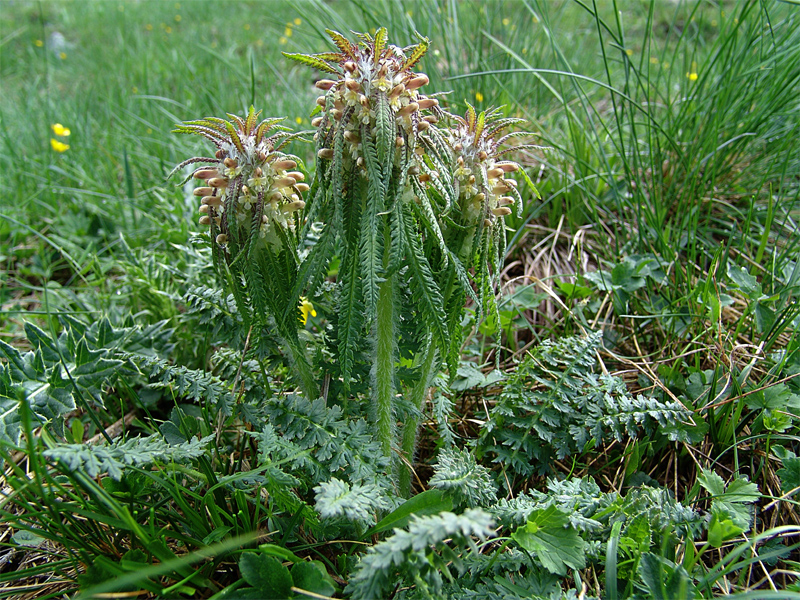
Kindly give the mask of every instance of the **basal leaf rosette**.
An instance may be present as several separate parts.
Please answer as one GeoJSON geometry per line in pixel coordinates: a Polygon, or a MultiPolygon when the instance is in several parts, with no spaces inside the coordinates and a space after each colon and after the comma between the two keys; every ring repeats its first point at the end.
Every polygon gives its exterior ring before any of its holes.
{"type": "Polygon", "coordinates": [[[281,118],[258,119],[260,113],[251,108],[245,119],[228,113],[229,121],[212,117],[182,123],[174,132],[200,135],[212,141],[218,149],[213,158],[195,157],[181,163],[176,170],[188,164],[207,163],[212,166],[197,169],[192,175],[205,183],[193,193],[200,198],[200,224],[209,226],[213,238],[218,245],[233,253],[248,249],[260,239],[277,250],[286,242],[287,233],[297,231],[299,224],[299,212],[306,206],[301,194],[309,189],[302,172],[297,171],[296,158],[280,152],[287,142],[297,136],[280,127],[281,118]]]}

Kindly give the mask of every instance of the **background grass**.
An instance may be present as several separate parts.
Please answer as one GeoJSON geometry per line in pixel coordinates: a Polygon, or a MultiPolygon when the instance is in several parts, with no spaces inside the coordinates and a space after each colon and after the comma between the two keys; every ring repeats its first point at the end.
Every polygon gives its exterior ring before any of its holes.
{"type": "MultiPolygon", "coordinates": [[[[748,403],[755,392],[782,382],[792,385],[798,371],[798,218],[800,214],[800,10],[790,3],[493,1],[489,2],[194,2],[4,2],[0,14],[0,304],[0,337],[23,348],[23,319],[46,323],[48,314],[63,312],[121,320],[131,312],[139,322],[181,321],[185,288],[209,275],[189,240],[198,229],[191,192],[164,179],[183,157],[204,153],[202,144],[168,133],[178,121],[245,110],[251,103],[299,130],[310,128],[309,109],[315,101],[314,73],[281,57],[280,52],[326,51],[324,29],[368,31],[384,24],[397,43],[411,43],[415,30],[434,42],[422,65],[434,89],[447,90],[450,110],[501,105],[508,114],[528,118],[542,148],[519,156],[543,196],[540,202],[530,197],[510,239],[501,303],[502,349],[478,335],[467,350],[478,364],[495,359],[510,367],[532,343],[596,328],[604,329],[606,369],[623,375],[632,387],[683,398],[704,425],[695,447],[677,447],[661,455],[645,440],[558,468],[597,476],[609,488],[620,489],[630,473],[645,472],[684,498],[696,492],[694,464],[719,465],[757,481],[763,494],[782,497],[773,443],[797,449],[797,411],[785,405],[774,415],[748,403]],[[54,122],[71,129],[63,154],[51,149],[54,122]],[[786,427],[770,424],[779,415],[786,427]]],[[[186,331],[178,334],[175,355],[185,365],[204,366],[208,348],[186,331]]],[[[768,515],[772,525],[799,521],[790,501],[768,515]]],[[[310,145],[297,144],[292,151],[313,164],[310,145]]]]}

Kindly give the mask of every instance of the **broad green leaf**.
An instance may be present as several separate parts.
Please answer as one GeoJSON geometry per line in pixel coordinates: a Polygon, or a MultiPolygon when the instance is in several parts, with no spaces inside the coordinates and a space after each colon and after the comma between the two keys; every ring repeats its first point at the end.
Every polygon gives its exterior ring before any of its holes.
{"type": "Polygon", "coordinates": [[[561,575],[565,575],[568,568],[577,569],[584,568],[586,563],[585,551],[587,546],[575,528],[570,525],[568,514],[553,506],[533,511],[528,518],[527,524],[516,530],[511,536],[522,548],[535,553],[537,558],[548,571],[561,575]]]}
{"type": "Polygon", "coordinates": [[[789,493],[790,491],[800,487],[800,457],[792,457],[783,459],[783,468],[778,470],[776,473],[781,481],[781,488],[784,493],[789,493]]]}
{"type": "Polygon", "coordinates": [[[395,528],[401,528],[406,526],[410,520],[412,515],[420,516],[437,514],[453,510],[452,501],[442,490],[430,489],[414,496],[386,516],[363,535],[361,539],[395,528]]]}
{"type": "Polygon", "coordinates": [[[240,557],[239,566],[242,577],[259,592],[264,599],[287,599],[291,594],[291,589],[293,581],[288,569],[276,558],[253,552],[246,552],[240,557]]]}
{"type": "Polygon", "coordinates": [[[647,597],[656,600],[689,600],[695,598],[695,588],[687,572],[681,565],[677,565],[665,558],[651,553],[646,553],[642,555],[639,567],[639,574],[648,592],[647,597]]]}
{"type": "Polygon", "coordinates": [[[296,555],[290,550],[284,547],[268,543],[259,545],[259,549],[264,555],[273,556],[282,560],[283,561],[290,561],[294,563],[302,562],[302,559],[296,555]]]}
{"type": "Polygon", "coordinates": [[[334,581],[327,571],[323,563],[319,561],[313,561],[309,562],[303,561],[294,565],[291,570],[291,574],[295,587],[317,594],[330,597],[336,592],[336,586],[334,581]]]}
{"type": "Polygon", "coordinates": [[[721,547],[724,542],[737,536],[743,532],[743,528],[735,524],[731,519],[721,518],[719,514],[713,513],[708,528],[708,541],[711,546],[715,548],[721,547]]]}
{"type": "Polygon", "coordinates": [[[727,273],[732,282],[736,285],[746,294],[752,299],[757,299],[761,297],[762,293],[762,286],[757,282],[756,278],[751,275],[743,268],[728,262],[727,273]]]}

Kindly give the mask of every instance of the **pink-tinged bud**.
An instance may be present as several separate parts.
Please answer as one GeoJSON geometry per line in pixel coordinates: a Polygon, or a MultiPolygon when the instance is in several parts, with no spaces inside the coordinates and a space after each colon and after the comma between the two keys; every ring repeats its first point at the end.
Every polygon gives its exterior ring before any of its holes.
{"type": "Polygon", "coordinates": [[[478,156],[479,160],[484,161],[488,158],[488,154],[484,151],[482,149],[478,154],[478,156]]]}
{"type": "Polygon", "coordinates": [[[504,172],[501,168],[495,167],[494,168],[488,169],[487,172],[487,177],[491,179],[496,178],[494,179],[501,177],[504,173],[504,172]]]}
{"type": "Polygon", "coordinates": [[[294,179],[299,182],[305,180],[305,176],[302,172],[297,171],[286,172],[286,176],[290,177],[294,179]]]}
{"type": "Polygon", "coordinates": [[[317,154],[318,158],[325,160],[329,160],[333,158],[334,154],[333,150],[329,148],[324,148],[320,150],[319,150],[317,154]]]}
{"type": "Polygon", "coordinates": [[[273,183],[273,187],[278,188],[290,187],[295,185],[296,181],[293,177],[283,177],[275,179],[273,183]]]}
{"type": "Polygon", "coordinates": [[[326,105],[326,97],[324,96],[319,96],[316,101],[316,103],[324,108],[326,105]]]}
{"type": "Polygon", "coordinates": [[[199,209],[200,214],[207,214],[211,208],[207,205],[204,204],[200,206],[199,209]]]}
{"type": "Polygon", "coordinates": [[[468,179],[468,183],[470,184],[474,184],[476,180],[474,175],[470,175],[468,179]]]}
{"type": "Polygon", "coordinates": [[[415,102],[412,102],[402,108],[397,112],[398,116],[404,116],[412,114],[419,109],[419,105],[415,102]]]}
{"type": "Polygon", "coordinates": [[[231,158],[225,158],[223,162],[224,165],[230,169],[234,169],[238,166],[238,162],[235,160],[231,158]]]}
{"type": "Polygon", "coordinates": [[[212,187],[217,188],[227,188],[229,182],[228,179],[219,177],[217,178],[213,178],[208,180],[208,184],[212,187]]]}
{"type": "Polygon", "coordinates": [[[352,91],[358,91],[361,89],[361,85],[356,81],[352,79],[345,79],[345,84],[348,89],[352,91]]]}
{"type": "Polygon", "coordinates": [[[421,182],[426,182],[430,181],[431,178],[429,174],[425,173],[419,175],[418,180],[421,182]]]}
{"type": "Polygon", "coordinates": [[[311,121],[311,125],[314,127],[319,127],[324,119],[322,118],[324,117],[318,116],[320,117],[316,117],[311,121]]]}
{"type": "Polygon", "coordinates": [[[213,193],[213,189],[210,187],[199,187],[194,190],[193,193],[196,196],[205,196],[209,195],[213,193]]]}
{"type": "Polygon", "coordinates": [[[497,199],[498,206],[507,206],[515,204],[515,200],[513,197],[507,196],[503,196],[497,199]]]}
{"type": "Polygon", "coordinates": [[[260,162],[264,163],[267,160],[268,156],[263,150],[261,151],[259,151],[258,155],[257,155],[260,162]]]}
{"type": "Polygon", "coordinates": [[[430,127],[430,123],[428,121],[422,120],[417,125],[417,130],[421,132],[426,130],[430,127]]]}
{"type": "Polygon", "coordinates": [[[505,206],[500,206],[491,210],[492,214],[499,217],[509,215],[513,212],[509,207],[505,206]]]}
{"type": "Polygon", "coordinates": [[[273,169],[278,170],[288,170],[293,169],[297,167],[297,163],[295,161],[288,159],[283,159],[276,162],[272,164],[273,169]]]}
{"type": "Polygon", "coordinates": [[[206,215],[203,216],[199,218],[199,224],[204,225],[209,225],[210,223],[210,217],[206,215]]]}
{"type": "Polygon", "coordinates": [[[396,148],[400,148],[404,146],[405,142],[403,137],[401,136],[397,136],[395,142],[395,144],[396,148]]]}
{"type": "Polygon", "coordinates": [[[225,234],[218,234],[216,238],[216,243],[219,244],[226,244],[228,240],[228,236],[225,234]]]}
{"type": "MultiPolygon", "coordinates": [[[[456,152],[460,152],[463,150],[463,146],[459,143],[457,143],[453,146],[453,150],[456,152]]],[[[463,165],[463,158],[459,157],[460,160],[459,165],[463,165]]]]}
{"type": "Polygon", "coordinates": [[[495,163],[495,167],[501,168],[506,172],[513,172],[519,169],[519,164],[509,161],[502,162],[495,163]]]}
{"type": "Polygon", "coordinates": [[[315,87],[321,90],[326,91],[332,88],[336,83],[336,81],[325,79],[321,79],[315,83],[315,87]]]}
{"type": "Polygon", "coordinates": [[[227,154],[224,150],[220,149],[215,152],[215,157],[219,159],[220,159],[224,158],[227,154]]]}
{"type": "Polygon", "coordinates": [[[300,210],[305,207],[305,202],[301,200],[295,200],[297,201],[290,202],[281,206],[281,210],[285,213],[289,213],[294,212],[300,210]]]}
{"type": "Polygon", "coordinates": [[[345,69],[351,73],[355,72],[357,65],[352,61],[348,61],[343,64],[344,69],[345,69]]]}
{"type": "Polygon", "coordinates": [[[295,185],[295,189],[299,191],[300,193],[304,193],[310,189],[309,185],[305,183],[298,183],[295,185]]]}
{"type": "Polygon", "coordinates": [[[258,178],[262,177],[263,175],[263,170],[260,168],[262,167],[256,167],[254,170],[254,176],[258,178]]]}
{"type": "Polygon", "coordinates": [[[422,109],[428,109],[438,105],[439,103],[437,99],[433,98],[422,98],[417,100],[418,105],[422,109]]]}
{"type": "Polygon", "coordinates": [[[399,96],[405,89],[405,85],[401,83],[392,88],[389,95],[390,98],[395,98],[399,96]]]}
{"type": "Polygon", "coordinates": [[[201,199],[202,204],[216,207],[222,204],[222,196],[206,196],[201,199]]]}
{"type": "Polygon", "coordinates": [[[215,169],[201,169],[196,171],[193,176],[198,179],[202,180],[206,180],[210,178],[217,177],[219,176],[219,172],[215,169]]]}
{"type": "Polygon", "coordinates": [[[436,115],[432,115],[428,115],[424,117],[424,120],[432,124],[438,123],[439,119],[436,115]]]}
{"type": "Polygon", "coordinates": [[[420,74],[415,77],[407,82],[405,86],[407,90],[414,90],[420,87],[429,83],[429,78],[424,74],[420,74]]]}

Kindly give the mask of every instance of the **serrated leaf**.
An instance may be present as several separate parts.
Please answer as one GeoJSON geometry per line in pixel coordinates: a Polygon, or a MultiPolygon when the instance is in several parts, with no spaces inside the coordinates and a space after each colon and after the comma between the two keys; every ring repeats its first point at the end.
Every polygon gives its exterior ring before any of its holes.
{"type": "Polygon", "coordinates": [[[282,53],[285,57],[330,74],[339,74],[339,72],[333,67],[322,59],[308,55],[296,53],[288,53],[284,52],[282,53]]]}
{"type": "Polygon", "coordinates": [[[752,299],[757,299],[761,297],[762,293],[762,287],[754,276],[750,275],[747,270],[729,262],[727,268],[727,273],[732,282],[737,285],[740,289],[752,299]]]}
{"type": "Polygon", "coordinates": [[[690,600],[695,598],[695,587],[686,571],[681,565],[677,565],[667,559],[651,553],[646,553],[641,556],[639,567],[639,574],[649,593],[647,597],[656,600],[690,600]]]}
{"type": "Polygon", "coordinates": [[[325,31],[343,54],[345,56],[353,60],[356,58],[350,41],[337,31],[329,29],[326,29],[325,31]]]}
{"type": "Polygon", "coordinates": [[[781,481],[782,492],[787,493],[800,487],[800,458],[798,457],[783,458],[783,468],[776,471],[776,473],[781,481]]]}
{"type": "Polygon", "coordinates": [[[319,561],[303,561],[294,565],[291,570],[291,574],[295,587],[307,591],[324,596],[329,597],[333,595],[336,591],[336,587],[334,581],[328,573],[323,563],[319,561]]]}
{"type": "Polygon", "coordinates": [[[433,515],[452,510],[452,499],[441,490],[429,489],[414,496],[387,515],[361,537],[365,538],[392,529],[405,527],[414,515],[418,516],[433,515]]]}
{"type": "Polygon", "coordinates": [[[529,551],[536,553],[536,557],[549,572],[565,576],[567,568],[582,569],[586,564],[586,543],[580,536],[577,530],[570,525],[569,515],[552,505],[546,508],[533,511],[528,518],[527,524],[516,530],[511,536],[520,546],[529,551]]]}
{"type": "Polygon", "coordinates": [[[401,71],[413,68],[420,59],[424,56],[427,51],[429,43],[428,39],[422,39],[413,49],[410,55],[401,68],[401,71]]]}

